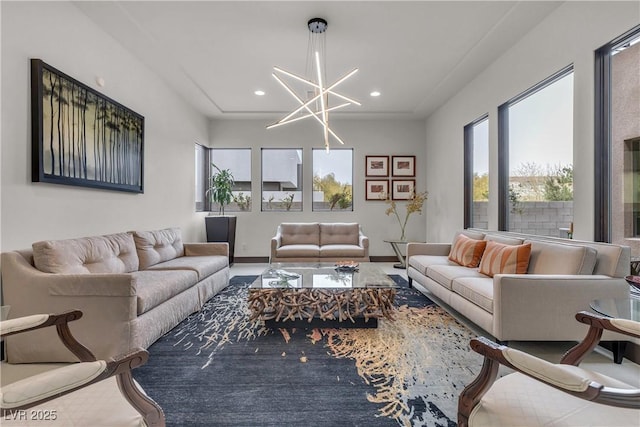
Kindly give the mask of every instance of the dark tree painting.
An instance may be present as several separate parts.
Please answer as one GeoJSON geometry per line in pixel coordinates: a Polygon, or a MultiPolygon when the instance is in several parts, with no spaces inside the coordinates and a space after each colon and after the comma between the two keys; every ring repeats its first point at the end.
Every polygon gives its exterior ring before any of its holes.
{"type": "Polygon", "coordinates": [[[140,115],[37,59],[31,59],[32,93],[32,181],[84,186],[143,193],[143,156],[144,118],[140,115]]]}

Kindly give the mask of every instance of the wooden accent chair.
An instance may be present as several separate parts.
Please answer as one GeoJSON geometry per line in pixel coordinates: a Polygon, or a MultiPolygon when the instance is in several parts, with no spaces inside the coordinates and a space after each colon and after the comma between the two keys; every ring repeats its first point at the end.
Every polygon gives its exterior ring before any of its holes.
{"type": "Polygon", "coordinates": [[[39,314],[7,320],[0,322],[0,335],[4,337],[55,325],[59,337],[64,344],[80,361],[40,373],[2,386],[0,393],[0,406],[3,425],[28,425],[32,423],[36,425],[129,425],[155,427],[165,427],[165,416],[160,406],[145,394],[133,379],[131,370],[144,364],[148,359],[148,351],[141,349],[110,360],[97,360],[91,351],[78,342],[71,333],[68,323],[82,317],[82,312],[77,310],[59,314],[39,314]]]}
{"type": "Polygon", "coordinates": [[[640,389],[604,375],[578,367],[579,363],[593,350],[600,340],[604,329],[635,337],[640,337],[640,323],[624,319],[608,318],[587,312],[580,312],[575,316],[578,321],[590,326],[586,337],[563,356],[559,364],[554,364],[514,349],[496,343],[484,338],[471,339],[471,349],[484,356],[484,363],[478,377],[464,389],[459,398],[458,415],[458,427],[477,426],[605,426],[640,426],[640,389]],[[496,380],[500,363],[516,371],[496,380]]]}

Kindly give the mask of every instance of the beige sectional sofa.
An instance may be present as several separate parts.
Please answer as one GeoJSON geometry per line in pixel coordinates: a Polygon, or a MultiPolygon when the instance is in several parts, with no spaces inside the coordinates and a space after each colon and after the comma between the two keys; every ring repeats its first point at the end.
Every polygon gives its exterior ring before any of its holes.
{"type": "Polygon", "coordinates": [[[492,241],[507,245],[531,244],[531,251],[526,274],[495,274],[492,278],[479,272],[479,268],[464,267],[448,259],[452,244],[422,243],[411,243],[407,244],[408,274],[410,283],[425,294],[434,296],[501,341],[566,341],[583,339],[587,327],[574,320],[577,312],[589,309],[590,301],[600,298],[623,298],[629,296],[629,287],[624,278],[629,273],[630,251],[628,247],[610,244],[551,238],[505,232],[484,232],[477,230],[463,230],[462,234],[476,240],[492,241]]]}
{"type": "Polygon", "coordinates": [[[276,234],[271,240],[271,249],[270,262],[333,262],[341,260],[351,260],[365,262],[369,261],[369,239],[362,232],[358,223],[282,223],[278,228],[276,234]]]}
{"type": "MultiPolygon", "coordinates": [[[[66,240],[35,242],[31,249],[2,253],[2,271],[3,303],[11,306],[9,317],[14,318],[37,313],[57,313],[72,309],[82,310],[84,317],[69,326],[75,337],[101,359],[128,352],[137,347],[146,348],[190,314],[199,310],[207,300],[229,284],[228,243],[183,243],[179,228],[155,231],[139,231],[66,240]]],[[[68,362],[77,360],[57,339],[55,330],[40,330],[8,337],[6,341],[7,361],[11,363],[46,362],[68,362]]]]}

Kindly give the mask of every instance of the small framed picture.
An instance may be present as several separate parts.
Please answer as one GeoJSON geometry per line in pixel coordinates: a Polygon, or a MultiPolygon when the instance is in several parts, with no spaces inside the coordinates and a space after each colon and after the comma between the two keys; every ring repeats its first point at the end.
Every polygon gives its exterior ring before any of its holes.
{"type": "Polygon", "coordinates": [[[366,177],[385,177],[389,176],[389,156],[366,156],[366,177]]]}
{"type": "Polygon", "coordinates": [[[415,156],[392,156],[392,176],[397,177],[415,177],[415,156]]]}
{"type": "Polygon", "coordinates": [[[389,180],[366,180],[366,200],[384,200],[388,197],[389,191],[389,180]]]}
{"type": "Polygon", "coordinates": [[[409,200],[412,196],[415,191],[415,180],[411,179],[412,180],[392,180],[392,200],[409,200]]]}

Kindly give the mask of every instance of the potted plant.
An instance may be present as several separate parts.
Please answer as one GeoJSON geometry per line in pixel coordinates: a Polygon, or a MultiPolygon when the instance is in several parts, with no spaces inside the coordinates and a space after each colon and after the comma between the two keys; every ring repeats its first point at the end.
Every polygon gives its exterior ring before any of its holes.
{"type": "Polygon", "coordinates": [[[229,263],[233,265],[234,259],[235,236],[236,226],[236,216],[229,216],[225,215],[225,206],[230,204],[235,199],[232,191],[234,183],[234,177],[229,169],[221,169],[212,163],[212,172],[209,181],[209,187],[206,191],[205,195],[209,196],[210,205],[218,204],[219,212],[219,216],[210,215],[205,217],[206,233],[208,242],[227,242],[229,245],[229,263]]]}

